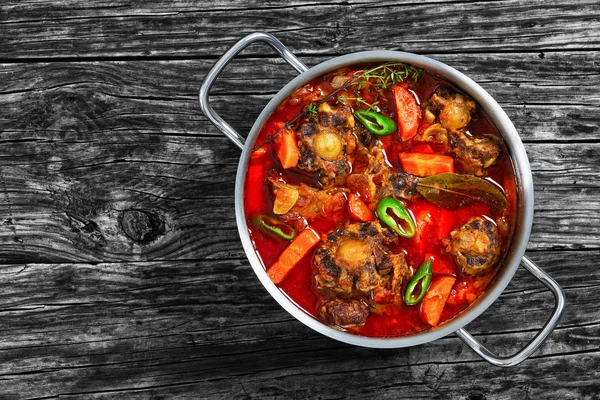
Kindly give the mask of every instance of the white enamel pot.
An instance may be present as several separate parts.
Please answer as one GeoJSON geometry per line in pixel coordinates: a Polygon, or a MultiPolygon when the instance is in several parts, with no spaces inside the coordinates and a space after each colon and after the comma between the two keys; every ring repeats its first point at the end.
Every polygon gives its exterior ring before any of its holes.
{"type": "Polygon", "coordinates": [[[522,362],[536,350],[555,328],[563,313],[565,305],[564,293],[557,283],[524,255],[531,230],[533,215],[533,183],[528,159],[520,137],[509,118],[495,100],[473,80],[449,66],[424,56],[396,51],[365,51],[337,57],[309,68],[299,60],[279,41],[271,35],[263,33],[254,33],[243,38],[228,50],[216,63],[206,76],[199,93],[200,106],[204,113],[242,152],[237,172],[235,192],[235,209],[240,238],[249,261],[258,278],[274,299],[295,318],[311,328],[331,338],[354,345],[376,348],[398,348],[419,345],[454,333],[483,358],[496,366],[509,367],[522,362]],[[499,130],[511,155],[516,173],[518,198],[517,211],[517,224],[514,238],[503,265],[495,280],[482,296],[465,311],[434,329],[408,336],[389,338],[378,338],[366,337],[334,329],[309,315],[299,308],[272,283],[253,247],[248,231],[244,210],[244,180],[254,141],[264,123],[277,106],[295,90],[317,77],[339,68],[359,63],[384,61],[404,62],[427,70],[449,81],[476,101],[489,115],[499,130]],[[300,74],[276,94],[259,115],[246,139],[241,136],[216,113],[209,104],[209,90],[223,69],[242,49],[255,42],[265,42],[274,48],[300,74]],[[539,332],[522,350],[509,357],[498,356],[487,349],[463,328],[486,310],[501,294],[513,277],[520,264],[538,279],[555,295],[555,307],[550,318],[539,332]]]}

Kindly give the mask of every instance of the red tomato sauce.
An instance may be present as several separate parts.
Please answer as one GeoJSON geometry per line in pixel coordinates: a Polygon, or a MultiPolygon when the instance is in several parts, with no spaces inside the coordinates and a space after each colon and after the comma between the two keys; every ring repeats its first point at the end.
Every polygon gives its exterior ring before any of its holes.
{"type": "MultiPolygon", "coordinates": [[[[414,273],[428,256],[434,260],[433,278],[448,274],[457,278],[443,310],[440,323],[451,319],[477,300],[493,281],[509,248],[514,227],[517,198],[514,169],[506,149],[504,157],[487,170],[486,178],[498,186],[507,198],[509,204],[502,213],[510,229],[502,237],[502,256],[497,266],[480,275],[470,276],[463,273],[455,266],[451,256],[447,254],[442,242],[453,231],[475,216],[481,216],[492,221],[497,219],[483,202],[477,202],[452,210],[442,208],[422,197],[406,202],[406,208],[416,221],[417,233],[411,240],[403,238],[390,248],[393,253],[402,253],[414,273]]],[[[332,76],[328,75],[317,79],[300,89],[281,104],[266,121],[254,144],[256,149],[263,149],[253,155],[249,163],[244,186],[244,204],[250,237],[258,255],[267,270],[290,243],[259,228],[255,221],[257,215],[264,214],[276,217],[273,213],[274,197],[267,182],[268,176],[283,175],[288,184],[305,183],[316,187],[316,176],[294,169],[283,170],[277,156],[271,148],[270,138],[278,132],[286,122],[293,120],[309,105],[333,90],[329,82],[332,76]]],[[[433,328],[424,322],[420,314],[420,305],[410,306],[402,303],[382,307],[378,313],[371,313],[363,326],[346,330],[362,335],[373,337],[391,337],[408,335],[433,328]]],[[[315,287],[313,258],[310,253],[294,267],[279,287],[288,297],[307,313],[319,320],[316,309],[320,296],[315,287]]],[[[426,153],[435,153],[439,151],[435,144],[400,140],[397,134],[381,137],[388,161],[395,168],[401,170],[398,154],[407,151],[426,153]]],[[[408,87],[416,96],[420,104],[424,103],[440,85],[453,88],[441,78],[425,72],[416,83],[409,82],[408,87]]],[[[309,226],[322,236],[351,220],[346,207],[332,215],[312,219],[309,226]]],[[[476,118],[467,126],[471,135],[490,134],[498,135],[496,128],[484,111],[478,107],[476,118]]],[[[380,106],[381,113],[393,116],[392,98],[380,106]]],[[[372,101],[373,97],[367,85],[360,90],[363,99],[372,101]]],[[[356,69],[348,69],[348,76],[356,69]]]]}

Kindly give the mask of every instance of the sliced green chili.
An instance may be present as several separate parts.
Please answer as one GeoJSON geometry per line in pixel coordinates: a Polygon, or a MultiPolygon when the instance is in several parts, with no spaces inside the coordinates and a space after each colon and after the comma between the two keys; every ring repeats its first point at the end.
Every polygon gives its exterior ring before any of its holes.
{"type": "Polygon", "coordinates": [[[286,223],[282,222],[275,218],[265,215],[259,215],[257,218],[258,225],[269,232],[273,233],[282,238],[289,240],[293,239],[297,235],[294,229],[286,223]]]}
{"type": "Polygon", "coordinates": [[[416,232],[416,227],[414,222],[405,207],[400,202],[393,198],[388,197],[380,200],[377,206],[377,214],[379,219],[401,236],[405,238],[413,238],[416,232]]]}
{"type": "Polygon", "coordinates": [[[406,290],[405,297],[405,301],[407,305],[415,305],[419,303],[424,297],[428,289],[431,280],[433,263],[431,259],[429,259],[422,264],[412,279],[409,283],[406,290]],[[419,295],[415,297],[413,292],[420,282],[420,290],[419,295]]]}
{"type": "Polygon", "coordinates": [[[394,120],[371,110],[358,110],[354,112],[354,116],[372,133],[381,136],[390,134],[396,132],[397,128],[397,124],[394,120]]]}

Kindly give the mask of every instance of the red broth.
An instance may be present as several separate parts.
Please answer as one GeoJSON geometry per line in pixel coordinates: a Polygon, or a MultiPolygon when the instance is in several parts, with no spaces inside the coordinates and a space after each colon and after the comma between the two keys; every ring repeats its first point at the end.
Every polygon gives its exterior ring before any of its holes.
{"type": "MultiPolygon", "coordinates": [[[[389,248],[392,253],[402,253],[414,273],[426,256],[434,260],[433,278],[444,275],[453,275],[456,280],[441,315],[440,324],[454,317],[476,301],[494,280],[509,247],[514,229],[517,198],[514,168],[508,153],[504,148],[503,154],[494,165],[486,170],[484,178],[492,182],[500,188],[508,200],[508,205],[500,215],[494,215],[485,203],[477,202],[452,210],[443,208],[421,197],[404,202],[406,208],[416,221],[417,233],[411,240],[403,238],[389,248]],[[492,268],[476,276],[467,275],[457,268],[442,242],[453,231],[475,216],[481,216],[495,223],[501,218],[506,227],[501,235],[502,249],[500,261],[492,268]]],[[[330,73],[303,86],[281,104],[266,121],[254,144],[256,149],[249,163],[244,186],[244,204],[250,237],[258,255],[266,269],[275,263],[290,242],[260,228],[256,222],[257,215],[262,214],[277,217],[273,212],[274,195],[267,181],[268,176],[281,176],[289,185],[304,183],[318,188],[316,176],[296,168],[284,169],[272,147],[271,138],[279,132],[284,123],[294,120],[309,106],[333,91],[331,80],[337,73],[330,73]]],[[[408,335],[433,328],[422,319],[420,305],[410,306],[402,302],[385,305],[377,313],[371,312],[363,326],[344,328],[356,334],[374,337],[391,337],[408,335]]],[[[289,274],[278,286],[289,298],[307,313],[320,320],[317,309],[321,295],[316,289],[315,280],[316,269],[312,252],[295,265],[289,274]]],[[[401,170],[398,153],[408,151],[440,152],[435,144],[426,144],[412,140],[402,141],[398,133],[380,137],[389,162],[395,170],[401,170]]],[[[459,92],[454,86],[434,75],[425,71],[416,82],[406,78],[404,83],[414,94],[422,106],[438,88],[442,86],[454,92],[459,92]]],[[[353,221],[345,206],[333,215],[314,218],[309,221],[309,226],[323,237],[335,229],[353,221]]],[[[466,130],[475,137],[486,134],[499,135],[492,121],[478,106],[466,130]]],[[[379,110],[382,114],[396,117],[389,89],[382,94],[388,96],[387,102],[380,102],[379,110]]],[[[375,95],[363,87],[358,92],[365,101],[373,100],[375,95]]],[[[366,67],[361,65],[341,71],[349,76],[355,71],[366,67]]],[[[404,282],[402,294],[408,282],[404,282]]]]}

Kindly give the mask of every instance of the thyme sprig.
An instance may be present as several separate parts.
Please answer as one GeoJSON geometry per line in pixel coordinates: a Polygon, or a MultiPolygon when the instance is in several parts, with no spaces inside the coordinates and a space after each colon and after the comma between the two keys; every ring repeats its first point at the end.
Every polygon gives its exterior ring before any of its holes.
{"type": "Polygon", "coordinates": [[[374,103],[369,103],[361,97],[360,96],[352,97],[342,96],[338,96],[336,100],[336,104],[343,103],[345,103],[349,101],[354,101],[358,105],[364,105],[368,107],[368,110],[372,110],[377,111],[379,110],[377,106],[380,102],[379,100],[372,102],[374,103]]]}
{"type": "Polygon", "coordinates": [[[390,86],[394,85],[409,78],[416,82],[420,78],[424,71],[422,68],[416,68],[411,65],[399,62],[395,63],[386,63],[368,70],[361,71],[357,71],[357,73],[360,78],[356,84],[361,86],[366,82],[376,81],[372,84],[382,90],[383,90],[390,86]]]}

